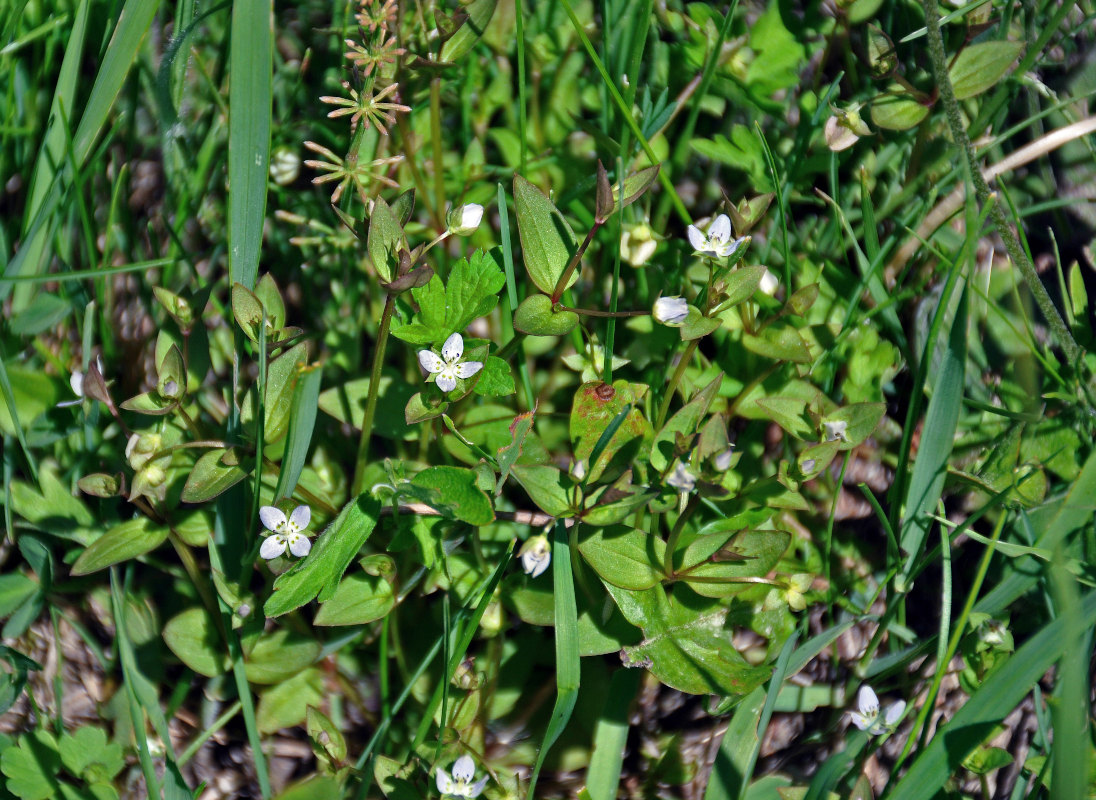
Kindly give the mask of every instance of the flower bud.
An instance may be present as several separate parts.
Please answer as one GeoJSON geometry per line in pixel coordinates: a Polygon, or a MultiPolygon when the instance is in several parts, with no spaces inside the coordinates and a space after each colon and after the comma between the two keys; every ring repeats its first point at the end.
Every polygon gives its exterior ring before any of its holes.
{"type": "Polygon", "coordinates": [[[528,539],[519,552],[524,572],[534,578],[540,576],[550,566],[551,556],[551,547],[546,536],[542,534],[528,539]]]}
{"type": "Polygon", "coordinates": [[[475,203],[468,203],[459,207],[450,213],[448,222],[450,233],[459,236],[471,234],[480,226],[484,211],[483,206],[475,203]]]}
{"type": "Polygon", "coordinates": [[[652,314],[656,321],[667,326],[676,327],[682,326],[688,317],[689,306],[684,297],[660,297],[655,302],[652,314]]]}
{"type": "Polygon", "coordinates": [[[141,468],[162,446],[162,438],[160,433],[135,434],[131,435],[126,446],[125,455],[132,468],[136,470],[141,468]]]}
{"type": "Polygon", "coordinates": [[[657,247],[657,242],[650,227],[644,222],[636,225],[627,227],[623,232],[621,237],[620,248],[621,259],[634,267],[643,267],[654,253],[657,247]]]}
{"type": "Polygon", "coordinates": [[[278,186],[285,186],[294,182],[299,175],[301,162],[299,154],[290,148],[284,145],[275,148],[271,155],[269,170],[270,177],[278,186]]]}
{"type": "Polygon", "coordinates": [[[759,287],[761,292],[769,296],[773,296],[779,286],[779,279],[770,271],[766,269],[760,281],[759,287]]]}

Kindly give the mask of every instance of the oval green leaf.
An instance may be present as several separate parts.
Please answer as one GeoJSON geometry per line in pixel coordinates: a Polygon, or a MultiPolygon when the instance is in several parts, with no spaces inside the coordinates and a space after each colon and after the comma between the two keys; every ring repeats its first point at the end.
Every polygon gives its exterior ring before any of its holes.
{"type": "Polygon", "coordinates": [[[1022,42],[1002,41],[992,41],[970,45],[960,52],[949,70],[949,74],[956,98],[960,100],[976,96],[992,87],[1008,73],[1025,48],[1022,42]]]}
{"type": "Polygon", "coordinates": [[[146,518],[139,518],[114,526],[93,542],[81,555],[72,567],[71,574],[75,576],[84,575],[147,553],[159,546],[168,537],[168,529],[146,518]]]}
{"type": "Polygon", "coordinates": [[[370,575],[364,572],[358,572],[343,578],[331,599],[323,603],[314,620],[314,624],[328,626],[353,625],[365,624],[382,618],[394,607],[395,601],[390,584],[384,579],[370,575]]]}
{"type": "MultiPolygon", "coordinates": [[[[531,280],[543,292],[551,296],[576,249],[575,236],[569,225],[548,197],[530,182],[519,176],[515,176],[514,183],[515,208],[524,263],[531,280]]],[[[574,284],[578,277],[576,270],[569,279],[564,289],[574,284]]]]}
{"type": "Polygon", "coordinates": [[[514,313],[514,328],[531,336],[562,336],[570,332],[579,322],[578,314],[565,310],[555,311],[549,295],[544,294],[534,294],[525,298],[514,313]]]}

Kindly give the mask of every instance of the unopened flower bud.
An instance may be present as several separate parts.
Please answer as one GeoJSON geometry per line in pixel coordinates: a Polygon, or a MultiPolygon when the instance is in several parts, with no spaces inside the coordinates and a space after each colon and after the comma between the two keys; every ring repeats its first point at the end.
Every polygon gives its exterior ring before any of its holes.
{"type": "Polygon", "coordinates": [[[652,314],[655,320],[660,323],[672,327],[681,327],[688,317],[689,306],[684,297],[660,297],[655,302],[652,314]]]}
{"type": "Polygon", "coordinates": [[[483,206],[475,203],[467,203],[454,210],[449,217],[449,232],[455,235],[468,235],[475,231],[480,225],[484,211],[483,206]]]}
{"type": "Polygon", "coordinates": [[[285,186],[294,182],[299,175],[301,163],[300,154],[284,145],[275,148],[271,155],[269,170],[270,177],[278,186],[285,186]]]}

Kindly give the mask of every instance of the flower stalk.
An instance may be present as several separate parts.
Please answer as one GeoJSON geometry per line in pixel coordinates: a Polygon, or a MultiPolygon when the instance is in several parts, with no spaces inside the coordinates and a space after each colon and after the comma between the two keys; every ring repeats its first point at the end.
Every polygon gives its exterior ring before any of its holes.
{"type": "Polygon", "coordinates": [[[375,348],[368,395],[362,423],[361,434],[357,451],[355,471],[352,487],[352,496],[357,496],[362,492],[368,456],[369,444],[373,427],[384,359],[394,308],[395,295],[387,294],[375,348]]]}

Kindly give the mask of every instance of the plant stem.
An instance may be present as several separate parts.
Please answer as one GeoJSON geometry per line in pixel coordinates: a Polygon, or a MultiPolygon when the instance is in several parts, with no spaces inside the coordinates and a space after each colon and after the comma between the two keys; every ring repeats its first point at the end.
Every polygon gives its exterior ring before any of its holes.
{"type": "MultiPolygon", "coordinates": [[[[926,22],[929,57],[953,138],[962,150],[970,168],[971,179],[979,202],[984,205],[990,202],[990,191],[976,161],[972,144],[963,125],[961,114],[949,75],[939,23],[939,10],[937,0],[923,0],[926,22]]],[[[1022,276],[1070,363],[1076,367],[1080,365],[1084,352],[1073,338],[1040,279],[1033,265],[1022,248],[1009,222],[999,204],[993,203],[990,209],[990,218],[1002,239],[1012,261],[1020,270],[1022,276]]]]}
{"type": "Polygon", "coordinates": [[[587,234],[584,240],[561,275],[552,293],[551,299],[553,303],[557,303],[567,287],[567,283],[577,267],[581,259],[597,231],[603,223],[596,220],[587,234]]]}
{"type": "Polygon", "coordinates": [[[618,311],[604,311],[589,309],[574,308],[562,305],[558,306],[563,310],[572,312],[579,315],[610,318],[646,316],[650,315],[650,311],[646,310],[618,311]]]}
{"type": "Polygon", "coordinates": [[[370,440],[376,409],[382,370],[391,320],[394,310],[394,295],[387,294],[374,352],[374,357],[366,406],[362,422],[361,435],[357,453],[352,495],[356,497],[362,490],[370,440]]]}
{"type": "Polygon", "coordinates": [[[666,418],[673,396],[682,377],[695,352],[700,340],[696,339],[690,341],[668,385],[659,410],[655,430],[661,430],[666,418]]]}

